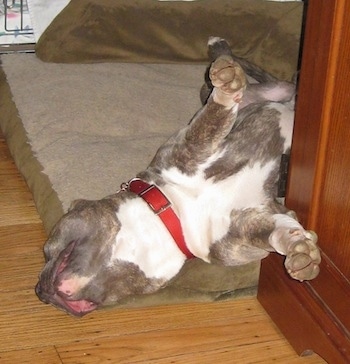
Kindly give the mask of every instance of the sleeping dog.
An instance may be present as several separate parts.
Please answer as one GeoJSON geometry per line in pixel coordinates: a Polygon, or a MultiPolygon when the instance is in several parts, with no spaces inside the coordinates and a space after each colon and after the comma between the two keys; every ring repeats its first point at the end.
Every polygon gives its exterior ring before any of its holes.
{"type": "Polygon", "coordinates": [[[218,38],[210,38],[209,52],[213,60],[208,73],[211,85],[202,89],[202,96],[207,102],[188,124],[161,146],[148,167],[129,182],[123,184],[117,193],[98,201],[78,200],[54,227],[44,247],[46,262],[36,287],[36,293],[41,300],[77,316],[81,316],[98,308],[113,304],[130,295],[152,293],[164,287],[180,270],[187,258],[197,257],[207,262],[232,266],[262,259],[272,251],[284,255],[286,270],[291,277],[300,281],[314,279],[319,272],[320,254],[316,244],[316,234],[305,230],[298,222],[294,214],[276,200],[276,185],[278,181],[281,156],[290,150],[294,114],[293,105],[295,88],[293,84],[279,81],[249,63],[233,59],[228,43],[218,38]],[[260,82],[248,84],[244,70],[260,82]]]}

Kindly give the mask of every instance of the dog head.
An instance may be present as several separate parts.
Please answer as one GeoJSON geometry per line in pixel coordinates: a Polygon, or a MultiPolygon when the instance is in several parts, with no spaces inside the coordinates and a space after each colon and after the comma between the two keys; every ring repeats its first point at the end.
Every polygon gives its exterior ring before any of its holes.
{"type": "Polygon", "coordinates": [[[184,261],[183,255],[177,251],[174,258],[174,248],[171,244],[168,254],[161,246],[168,237],[161,223],[144,202],[134,194],[125,192],[99,201],[80,200],[75,202],[68,213],[63,216],[53,229],[44,247],[44,252],[46,263],[40,275],[36,289],[36,293],[43,302],[51,304],[75,316],[82,316],[98,308],[115,304],[127,296],[151,293],[156,291],[166,284],[180,269],[184,261]]]}

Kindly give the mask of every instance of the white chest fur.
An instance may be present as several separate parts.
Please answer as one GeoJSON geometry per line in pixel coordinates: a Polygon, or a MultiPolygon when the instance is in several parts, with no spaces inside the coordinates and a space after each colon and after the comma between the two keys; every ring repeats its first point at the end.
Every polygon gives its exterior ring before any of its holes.
{"type": "Polygon", "coordinates": [[[174,276],[180,269],[186,259],[183,253],[179,249],[163,223],[154,213],[142,198],[129,200],[120,206],[117,217],[121,224],[121,228],[117,235],[115,243],[112,248],[112,253],[110,258],[109,265],[112,266],[116,260],[121,260],[133,263],[139,267],[145,274],[148,278],[158,278],[168,280],[174,276]]]}
{"type": "Polygon", "coordinates": [[[168,182],[162,189],[174,205],[174,209],[180,218],[186,242],[192,253],[203,260],[208,261],[208,257],[210,245],[225,236],[229,229],[231,221],[230,216],[231,211],[235,209],[243,209],[260,206],[266,202],[266,197],[264,191],[264,183],[271,172],[276,166],[276,162],[272,161],[263,165],[258,162],[251,166],[247,166],[237,173],[223,180],[215,182],[211,179],[205,179],[204,172],[207,164],[198,170],[196,174],[189,176],[182,173],[175,167],[169,169],[162,172],[162,177],[168,182]]]}

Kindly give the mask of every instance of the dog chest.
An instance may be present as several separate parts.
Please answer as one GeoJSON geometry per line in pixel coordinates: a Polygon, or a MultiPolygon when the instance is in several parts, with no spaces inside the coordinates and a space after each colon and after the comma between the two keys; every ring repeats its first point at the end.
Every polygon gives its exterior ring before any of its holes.
{"type": "Polygon", "coordinates": [[[208,260],[209,249],[211,244],[219,240],[226,235],[231,225],[230,216],[232,210],[241,210],[259,207],[266,203],[270,198],[265,191],[265,185],[270,176],[275,170],[277,165],[275,159],[263,164],[258,161],[251,165],[247,165],[238,172],[224,179],[216,181],[212,178],[205,179],[204,167],[194,175],[189,176],[182,173],[174,167],[162,172],[162,176],[169,182],[162,188],[173,204],[175,210],[181,221],[186,241],[193,253],[204,260],[208,260]]]}

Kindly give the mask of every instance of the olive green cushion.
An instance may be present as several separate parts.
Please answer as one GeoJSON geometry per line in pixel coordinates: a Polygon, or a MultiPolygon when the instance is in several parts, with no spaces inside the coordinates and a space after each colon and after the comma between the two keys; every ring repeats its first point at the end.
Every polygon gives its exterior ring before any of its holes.
{"type": "Polygon", "coordinates": [[[236,55],[246,58],[282,79],[291,79],[297,67],[300,34],[303,8],[303,2],[274,2],[259,0],[214,0],[162,2],[151,0],[80,0],[70,2],[66,8],[56,17],[40,38],[36,47],[36,54],[42,60],[49,62],[80,63],[109,61],[167,63],[172,62],[207,62],[207,41],[209,36],[221,36],[229,41],[236,55]]]}

